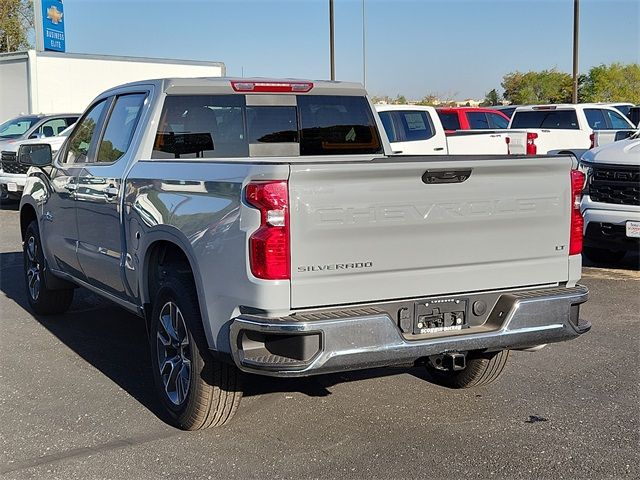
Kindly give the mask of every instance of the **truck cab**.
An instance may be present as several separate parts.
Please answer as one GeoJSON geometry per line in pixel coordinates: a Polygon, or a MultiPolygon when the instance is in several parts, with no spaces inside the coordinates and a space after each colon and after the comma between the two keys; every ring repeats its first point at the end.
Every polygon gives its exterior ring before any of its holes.
{"type": "Polygon", "coordinates": [[[508,128],[510,118],[503,113],[494,109],[475,107],[441,107],[436,109],[446,133],[453,133],[459,130],[489,130],[504,129],[508,128]]]}

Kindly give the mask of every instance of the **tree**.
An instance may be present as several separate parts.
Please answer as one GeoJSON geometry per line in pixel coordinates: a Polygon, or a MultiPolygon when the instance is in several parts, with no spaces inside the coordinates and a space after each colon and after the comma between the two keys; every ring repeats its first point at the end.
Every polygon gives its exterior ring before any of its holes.
{"type": "Polygon", "coordinates": [[[374,95],[371,99],[374,104],[387,104],[391,103],[391,99],[387,95],[379,96],[374,95]]]}
{"type": "Polygon", "coordinates": [[[495,106],[500,104],[501,99],[496,89],[493,89],[487,93],[484,100],[480,105],[483,106],[495,106]]]}
{"type": "Polygon", "coordinates": [[[27,49],[31,47],[29,37],[34,27],[32,0],[0,0],[0,53],[10,52],[27,49]]]}
{"type": "Polygon", "coordinates": [[[571,102],[573,85],[572,78],[568,73],[560,72],[555,69],[545,70],[539,72],[531,71],[525,73],[519,72],[515,72],[509,73],[504,76],[501,84],[504,90],[504,98],[514,104],[531,104],[564,103],[571,102]]]}
{"type": "Polygon", "coordinates": [[[398,104],[407,104],[406,96],[398,94],[394,100],[393,99],[393,103],[398,104]]]}
{"type": "Polygon", "coordinates": [[[419,102],[418,100],[417,105],[428,106],[435,106],[439,104],[439,98],[437,94],[432,94],[425,95],[419,102]]]}
{"type": "Polygon", "coordinates": [[[591,68],[585,79],[581,90],[583,101],[590,102],[630,102],[636,104],[640,103],[640,64],[636,63],[629,64],[613,63],[609,65],[601,65],[591,68]]]}

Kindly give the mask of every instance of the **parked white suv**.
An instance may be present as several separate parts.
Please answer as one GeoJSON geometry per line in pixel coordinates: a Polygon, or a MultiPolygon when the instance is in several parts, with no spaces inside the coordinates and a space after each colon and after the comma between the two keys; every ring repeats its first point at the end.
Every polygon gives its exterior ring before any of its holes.
{"type": "Polygon", "coordinates": [[[615,141],[616,131],[636,128],[629,120],[615,108],[600,104],[558,104],[556,105],[539,105],[518,107],[514,113],[509,124],[509,128],[519,130],[527,130],[531,135],[535,135],[534,141],[537,154],[561,154],[570,153],[579,158],[586,151],[594,146],[594,132],[599,132],[598,139],[600,146],[615,141]]]}

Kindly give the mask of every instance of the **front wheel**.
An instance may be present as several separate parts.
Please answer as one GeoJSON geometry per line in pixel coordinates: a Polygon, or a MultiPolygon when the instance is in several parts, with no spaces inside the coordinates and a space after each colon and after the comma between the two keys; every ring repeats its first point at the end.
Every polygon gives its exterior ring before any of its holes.
{"type": "Polygon", "coordinates": [[[237,410],[242,396],[241,381],[241,373],[236,366],[214,359],[209,350],[202,323],[195,287],[192,280],[183,275],[176,274],[167,278],[158,292],[154,302],[150,332],[152,364],[156,388],[171,422],[179,428],[186,430],[196,430],[224,425],[229,422],[237,410]]]}
{"type": "Polygon", "coordinates": [[[427,364],[426,368],[429,380],[434,383],[445,387],[457,389],[478,387],[490,384],[497,380],[504,370],[509,354],[510,350],[504,350],[493,354],[484,354],[474,357],[467,357],[466,362],[466,366],[463,370],[455,371],[444,371],[427,364]]]}
{"type": "Polygon", "coordinates": [[[37,221],[33,220],[28,226],[25,233],[23,248],[24,273],[26,286],[26,290],[28,301],[31,307],[37,314],[46,315],[63,313],[68,309],[72,302],[74,292],[73,288],[55,289],[55,290],[48,288],[44,269],[45,263],[37,221]]]}

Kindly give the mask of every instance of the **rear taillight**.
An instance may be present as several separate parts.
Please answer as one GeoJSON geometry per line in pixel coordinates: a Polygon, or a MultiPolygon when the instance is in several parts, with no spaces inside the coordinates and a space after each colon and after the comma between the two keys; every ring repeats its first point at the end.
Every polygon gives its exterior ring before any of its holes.
{"type": "Polygon", "coordinates": [[[507,154],[510,155],[510,137],[506,136],[508,137],[505,137],[505,141],[507,145],[507,154]]]}
{"type": "Polygon", "coordinates": [[[279,280],[290,279],[290,253],[288,185],[286,181],[250,182],[245,188],[245,200],[249,205],[258,209],[261,215],[261,226],[249,237],[249,259],[251,271],[255,277],[270,280],[279,280]]]}
{"type": "Polygon", "coordinates": [[[582,253],[583,239],[583,233],[584,221],[580,209],[580,203],[582,190],[585,182],[585,174],[577,170],[571,170],[571,212],[570,235],[569,255],[576,255],[582,253]]]}
{"type": "Polygon", "coordinates": [[[595,133],[591,133],[589,137],[590,141],[590,145],[589,149],[592,149],[596,147],[595,142],[595,133]]]}
{"type": "Polygon", "coordinates": [[[527,136],[526,153],[528,155],[536,155],[537,153],[537,146],[535,145],[535,141],[538,137],[538,134],[533,132],[527,132],[527,136]]]}

